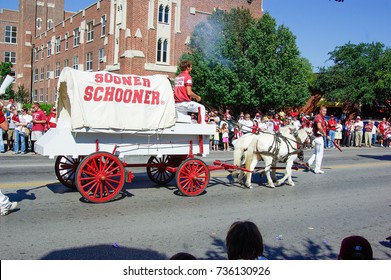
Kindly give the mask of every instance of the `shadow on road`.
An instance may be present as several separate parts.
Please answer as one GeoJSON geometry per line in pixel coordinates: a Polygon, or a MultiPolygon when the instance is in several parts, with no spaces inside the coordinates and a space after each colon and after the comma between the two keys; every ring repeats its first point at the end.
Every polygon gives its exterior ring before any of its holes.
{"type": "Polygon", "coordinates": [[[391,161],[391,154],[386,154],[388,155],[356,155],[359,157],[369,158],[377,160],[386,161],[391,161]]]}
{"type": "Polygon", "coordinates": [[[20,189],[13,193],[7,193],[7,197],[8,196],[10,201],[13,201],[20,202],[24,200],[35,200],[36,198],[35,193],[28,193],[35,189],[42,188],[46,186],[41,186],[43,187],[40,187],[32,189],[20,189]]]}
{"type": "Polygon", "coordinates": [[[90,246],[76,248],[72,248],[54,251],[41,258],[43,260],[163,260],[167,259],[167,256],[156,251],[133,248],[124,247],[111,245],[96,245],[90,246]]]}
{"type": "MultiPolygon", "coordinates": [[[[265,257],[271,260],[327,260],[331,259],[335,260],[337,257],[337,253],[335,253],[332,247],[325,241],[320,244],[309,239],[305,241],[304,247],[307,248],[303,251],[288,249],[281,245],[274,246],[266,244],[265,245],[264,253],[265,257]]],[[[226,251],[225,242],[224,240],[213,237],[212,245],[218,249],[216,250],[210,250],[206,252],[207,259],[214,260],[227,259],[226,251]]]]}

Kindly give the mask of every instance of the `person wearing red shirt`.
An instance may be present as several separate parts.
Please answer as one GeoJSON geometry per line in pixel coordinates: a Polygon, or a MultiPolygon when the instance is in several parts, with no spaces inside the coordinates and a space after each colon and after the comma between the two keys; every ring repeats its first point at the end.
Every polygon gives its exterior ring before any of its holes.
{"type": "Polygon", "coordinates": [[[33,111],[32,118],[32,123],[33,123],[31,135],[32,151],[34,151],[35,153],[34,147],[35,141],[36,141],[43,135],[45,127],[47,120],[46,114],[41,110],[40,105],[37,101],[36,103],[34,103],[32,107],[34,112],[33,111]]]}
{"type": "Polygon", "coordinates": [[[317,174],[322,174],[325,172],[321,170],[321,166],[324,152],[324,143],[323,136],[327,136],[325,137],[329,140],[331,140],[330,136],[327,135],[327,124],[324,118],[327,112],[327,111],[326,107],[322,106],[319,113],[315,118],[314,120],[313,131],[315,137],[316,137],[314,141],[315,146],[313,155],[311,157],[308,161],[307,164],[307,168],[310,169],[310,167],[313,163],[315,160],[315,168],[314,173],[317,174]]]}
{"type": "Polygon", "coordinates": [[[329,141],[328,142],[328,148],[334,148],[334,143],[333,143],[335,139],[335,134],[336,130],[337,122],[334,117],[334,115],[331,115],[329,121],[327,123],[328,131],[328,135],[329,135],[331,140],[329,141]]]}
{"type": "Polygon", "coordinates": [[[278,114],[275,114],[274,117],[273,121],[274,127],[274,132],[280,131],[279,130],[282,124],[282,120],[281,122],[280,118],[278,114]]]}
{"type": "Polygon", "coordinates": [[[189,112],[194,113],[200,113],[199,119],[201,123],[204,123],[205,115],[205,107],[197,102],[192,101],[192,99],[199,101],[201,101],[201,97],[192,91],[192,78],[190,74],[192,70],[192,62],[188,60],[183,60],[180,64],[180,68],[182,72],[175,78],[174,83],[175,83],[174,88],[174,92],[175,106],[177,110],[187,113],[189,112]],[[200,112],[197,111],[200,107],[200,112]]]}
{"type": "Polygon", "coordinates": [[[378,135],[381,148],[382,146],[383,148],[383,144],[385,137],[384,138],[385,130],[386,130],[388,125],[387,124],[386,118],[383,118],[381,122],[379,123],[378,128],[378,135]]]}
{"type": "Polygon", "coordinates": [[[54,107],[52,107],[51,111],[48,117],[47,118],[47,125],[48,129],[52,128],[56,128],[56,108],[54,107]]]}
{"type": "Polygon", "coordinates": [[[293,119],[295,117],[299,118],[299,113],[297,108],[293,109],[289,112],[290,117],[293,119]]]}
{"type": "MultiPolygon", "coordinates": [[[[17,207],[18,203],[9,201],[9,198],[1,192],[1,188],[0,190],[0,214],[3,216],[7,215],[17,207]]],[[[4,115],[1,109],[0,111],[0,129],[7,131],[9,127],[9,124],[4,115]]],[[[0,103],[0,106],[2,110],[2,103],[0,103]]]]}

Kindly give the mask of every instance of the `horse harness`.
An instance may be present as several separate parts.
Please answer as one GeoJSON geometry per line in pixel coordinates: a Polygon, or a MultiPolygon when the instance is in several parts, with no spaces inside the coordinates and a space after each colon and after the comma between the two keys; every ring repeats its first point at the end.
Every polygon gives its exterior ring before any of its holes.
{"type": "Polygon", "coordinates": [[[306,130],[307,137],[302,143],[298,136],[298,132],[296,129],[292,130],[290,128],[290,132],[295,138],[295,140],[289,138],[281,134],[279,131],[274,134],[273,142],[269,148],[267,152],[260,152],[258,149],[258,145],[259,137],[257,140],[255,153],[261,155],[268,155],[273,157],[272,166],[278,161],[278,155],[283,140],[286,145],[288,149],[288,152],[280,161],[285,163],[289,157],[289,156],[300,153],[304,150],[305,144],[304,144],[311,136],[306,130]],[[292,142],[296,143],[296,149],[293,145],[292,142]]]}

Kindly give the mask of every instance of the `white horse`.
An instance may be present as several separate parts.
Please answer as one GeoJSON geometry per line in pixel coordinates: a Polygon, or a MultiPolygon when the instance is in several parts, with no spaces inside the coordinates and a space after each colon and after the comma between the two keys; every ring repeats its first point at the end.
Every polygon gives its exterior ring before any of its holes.
{"type": "MultiPolygon", "coordinates": [[[[260,158],[262,158],[265,162],[265,167],[264,171],[267,177],[268,182],[268,186],[274,188],[275,186],[270,175],[271,168],[276,165],[277,162],[286,162],[285,174],[284,177],[276,182],[277,187],[287,180],[289,185],[294,186],[294,183],[291,177],[292,173],[292,166],[297,157],[297,153],[303,148],[305,144],[311,140],[312,134],[312,128],[304,128],[297,130],[291,127],[285,127],[280,130],[280,133],[276,134],[270,134],[264,133],[257,136],[256,140],[253,139],[247,149],[241,148],[244,152],[244,159],[245,169],[251,171],[246,173],[246,185],[248,188],[252,188],[251,183],[251,174],[260,158]]],[[[237,162],[237,160],[234,153],[234,161],[237,162]]]]}
{"type": "MultiPolygon", "coordinates": [[[[234,147],[234,165],[238,167],[245,165],[246,161],[247,149],[255,145],[259,135],[251,133],[248,133],[233,141],[232,143],[234,147]]],[[[237,180],[241,185],[243,181],[244,172],[246,176],[251,176],[251,172],[244,171],[240,169],[232,171],[232,177],[237,179],[237,180]]],[[[262,156],[260,154],[256,154],[257,162],[262,160],[262,156]]],[[[275,172],[272,168],[272,177],[273,181],[276,181],[275,172]]]]}
{"type": "MultiPolygon", "coordinates": [[[[259,135],[257,134],[249,133],[244,135],[238,139],[234,140],[232,143],[234,147],[234,165],[240,167],[245,165],[246,161],[247,149],[255,145],[259,135]]],[[[251,172],[245,171],[239,169],[232,172],[232,177],[237,178],[239,183],[242,184],[244,174],[246,174],[246,177],[251,176],[251,172]]],[[[288,136],[293,133],[297,129],[292,125],[288,125],[290,126],[285,126],[280,128],[279,132],[280,134],[288,136]]],[[[275,169],[272,169],[272,178],[273,182],[277,181],[275,173],[275,169]]],[[[257,160],[253,159],[257,162],[262,160],[261,154],[257,153],[257,160]]],[[[264,132],[260,132],[263,133],[274,135],[274,133],[264,132]]],[[[272,166],[275,167],[276,163],[272,166]]],[[[254,166],[255,169],[256,162],[254,166]]]]}

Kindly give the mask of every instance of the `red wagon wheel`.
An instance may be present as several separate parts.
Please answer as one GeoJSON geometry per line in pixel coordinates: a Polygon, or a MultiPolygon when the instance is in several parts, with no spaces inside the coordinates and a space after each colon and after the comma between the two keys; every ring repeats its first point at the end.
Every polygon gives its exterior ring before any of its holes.
{"type": "Polygon", "coordinates": [[[208,185],[210,177],[210,173],[208,168],[206,164],[202,160],[193,158],[192,159],[188,159],[182,162],[178,169],[176,174],[176,178],[177,186],[181,193],[187,196],[196,196],[202,193],[208,185]]]}
{"type": "Polygon", "coordinates": [[[89,201],[99,203],[110,201],[116,197],[122,189],[125,181],[125,174],[122,162],[115,156],[106,152],[97,152],[88,156],[82,161],[77,169],[76,176],[76,185],[78,190],[83,197],[89,201]]]}
{"type": "Polygon", "coordinates": [[[72,189],[76,189],[75,180],[75,174],[78,167],[78,166],[84,157],[85,156],[79,156],[78,158],[74,158],[66,156],[58,156],[55,162],[55,172],[56,176],[58,179],[63,185],[72,189]]]}
{"type": "Polygon", "coordinates": [[[151,156],[148,161],[148,165],[155,165],[153,166],[147,166],[147,174],[150,180],[160,185],[164,185],[168,183],[175,177],[175,173],[173,173],[165,169],[167,166],[172,167],[178,167],[187,156],[164,155],[158,158],[154,156],[151,156]]]}

